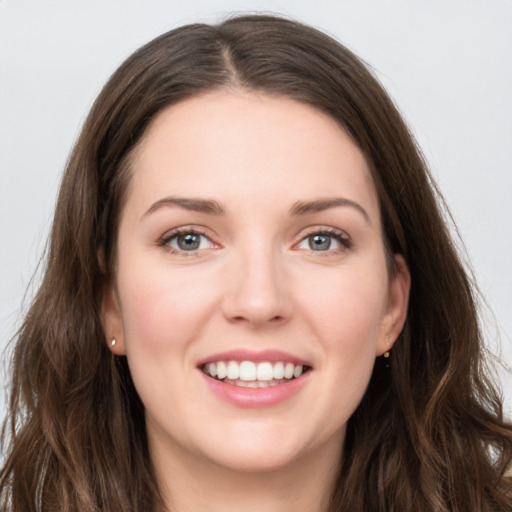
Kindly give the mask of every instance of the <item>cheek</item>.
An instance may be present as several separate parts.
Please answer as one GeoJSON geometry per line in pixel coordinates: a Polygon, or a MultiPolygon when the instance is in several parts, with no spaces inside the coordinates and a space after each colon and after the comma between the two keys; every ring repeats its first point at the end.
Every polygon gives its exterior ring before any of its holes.
{"type": "Polygon", "coordinates": [[[188,407],[187,402],[183,403],[180,391],[186,385],[186,379],[190,378],[191,369],[189,348],[196,339],[200,338],[215,301],[211,288],[203,286],[204,279],[194,279],[183,269],[170,269],[167,265],[147,264],[141,265],[133,255],[119,262],[118,281],[119,294],[122,298],[121,306],[127,359],[134,384],[149,416],[165,413],[169,422],[180,421],[175,415],[175,411],[188,407]]]}
{"type": "MultiPolygon", "coordinates": [[[[328,280],[322,280],[325,284],[321,286],[310,283],[310,291],[305,298],[305,308],[319,338],[327,351],[338,356],[330,359],[330,364],[336,364],[345,367],[351,367],[357,362],[366,360],[373,364],[382,321],[385,314],[387,294],[387,281],[381,272],[369,272],[366,267],[360,270],[352,268],[333,273],[328,280]]],[[[377,261],[376,268],[381,267],[377,261]]]]}
{"type": "Polygon", "coordinates": [[[143,346],[145,350],[155,351],[184,348],[196,335],[201,328],[203,318],[207,317],[215,300],[209,288],[204,286],[205,281],[197,277],[189,278],[187,272],[180,269],[171,269],[156,265],[142,266],[132,261],[127,261],[125,266],[119,268],[119,291],[123,300],[121,305],[127,350],[131,352],[143,346]]]}
{"type": "MultiPolygon", "coordinates": [[[[320,370],[325,379],[325,388],[332,390],[319,398],[319,407],[332,411],[332,416],[324,427],[327,431],[345,423],[357,408],[367,388],[374,367],[378,342],[381,335],[381,326],[387,302],[387,278],[385,273],[369,271],[366,265],[362,270],[348,269],[335,274],[321,292],[317,287],[309,302],[310,324],[314,325],[316,338],[323,349],[320,370]]],[[[379,261],[374,268],[379,269],[379,261]]]]}

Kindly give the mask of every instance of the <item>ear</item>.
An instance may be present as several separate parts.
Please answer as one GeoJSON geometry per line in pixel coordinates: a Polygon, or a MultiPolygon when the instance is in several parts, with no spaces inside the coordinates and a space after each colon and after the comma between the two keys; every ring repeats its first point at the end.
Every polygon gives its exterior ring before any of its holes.
{"type": "Polygon", "coordinates": [[[110,279],[105,285],[103,295],[101,312],[103,327],[105,335],[105,340],[109,348],[114,355],[126,355],[125,347],[124,330],[121,312],[117,295],[115,288],[110,279]]]}
{"type": "MultiPolygon", "coordinates": [[[[105,342],[114,355],[126,355],[125,344],[124,329],[119,301],[113,280],[107,277],[103,290],[101,309],[101,317],[103,328],[105,335],[105,342]]],[[[106,266],[103,251],[98,251],[98,258],[100,267],[106,276],[106,266]]]]}
{"type": "Polygon", "coordinates": [[[408,307],[411,279],[409,270],[406,262],[402,255],[398,254],[394,255],[395,265],[395,269],[394,274],[391,278],[389,286],[387,309],[382,321],[380,334],[377,347],[377,356],[381,355],[390,350],[402,330],[406,320],[408,307]]]}

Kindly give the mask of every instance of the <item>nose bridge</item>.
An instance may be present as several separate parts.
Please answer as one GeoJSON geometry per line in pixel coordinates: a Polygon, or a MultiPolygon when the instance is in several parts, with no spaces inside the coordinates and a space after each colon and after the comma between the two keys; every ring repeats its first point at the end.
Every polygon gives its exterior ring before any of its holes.
{"type": "Polygon", "coordinates": [[[275,245],[269,237],[259,236],[252,232],[245,243],[235,249],[231,263],[233,266],[226,278],[231,281],[225,300],[225,314],[232,321],[245,321],[255,326],[271,322],[283,321],[289,314],[288,300],[285,271],[279,249],[275,245]]]}

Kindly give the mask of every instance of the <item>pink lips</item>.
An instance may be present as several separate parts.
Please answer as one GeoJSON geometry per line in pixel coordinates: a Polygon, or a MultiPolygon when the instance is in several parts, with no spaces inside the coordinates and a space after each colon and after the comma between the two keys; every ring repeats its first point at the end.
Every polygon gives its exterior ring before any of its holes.
{"type": "Polygon", "coordinates": [[[243,408],[261,408],[272,407],[285,401],[300,391],[308,383],[312,371],[307,371],[299,377],[278,385],[264,388],[253,388],[241,387],[223,382],[206,375],[200,368],[206,364],[221,361],[252,361],[256,363],[268,361],[272,363],[280,361],[311,367],[311,363],[281,351],[271,350],[256,352],[241,349],[212,355],[198,362],[198,370],[207,387],[216,397],[233,406],[243,408]]]}
{"type": "Polygon", "coordinates": [[[273,363],[280,361],[287,362],[291,362],[296,365],[311,366],[311,363],[285,352],[277,350],[252,351],[244,349],[239,349],[215,354],[199,361],[197,366],[201,366],[212,362],[233,360],[234,361],[242,361],[246,360],[255,362],[255,363],[267,361],[273,363]]]}

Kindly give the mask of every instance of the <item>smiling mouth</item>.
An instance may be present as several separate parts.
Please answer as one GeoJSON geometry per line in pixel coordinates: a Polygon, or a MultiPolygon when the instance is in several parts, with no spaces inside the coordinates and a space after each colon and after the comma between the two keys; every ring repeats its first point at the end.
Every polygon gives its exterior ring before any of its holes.
{"type": "Polygon", "coordinates": [[[213,379],[235,386],[253,388],[265,388],[286,383],[296,379],[311,369],[311,367],[302,365],[297,365],[291,362],[263,362],[257,363],[250,361],[234,361],[223,361],[213,362],[205,364],[200,367],[201,371],[213,379]]]}

